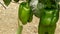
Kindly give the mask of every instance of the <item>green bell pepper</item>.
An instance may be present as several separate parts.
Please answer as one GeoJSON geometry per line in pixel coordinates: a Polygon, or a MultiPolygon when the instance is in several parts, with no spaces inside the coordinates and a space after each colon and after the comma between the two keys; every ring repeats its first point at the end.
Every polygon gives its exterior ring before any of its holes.
{"type": "Polygon", "coordinates": [[[24,24],[27,24],[27,22],[31,22],[33,17],[32,9],[31,8],[29,3],[27,2],[22,2],[19,6],[18,16],[22,23],[22,24],[26,25],[24,24]]]}
{"type": "Polygon", "coordinates": [[[43,8],[39,8],[40,12],[40,13],[39,17],[40,15],[40,20],[38,28],[38,34],[54,34],[55,33],[56,25],[57,22],[59,18],[59,14],[58,5],[56,1],[54,0],[39,0],[38,4],[39,3],[40,3],[44,5],[44,7],[43,8]]]}

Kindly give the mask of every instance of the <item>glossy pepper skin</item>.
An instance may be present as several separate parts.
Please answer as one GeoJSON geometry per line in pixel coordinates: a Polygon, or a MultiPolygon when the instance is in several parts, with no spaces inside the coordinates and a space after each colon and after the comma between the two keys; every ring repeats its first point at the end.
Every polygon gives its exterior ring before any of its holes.
{"type": "Polygon", "coordinates": [[[22,24],[27,24],[27,22],[29,18],[30,9],[28,3],[24,2],[22,2],[19,7],[19,11],[18,14],[20,21],[21,19],[22,24]]]}
{"type": "Polygon", "coordinates": [[[28,2],[22,2],[19,6],[18,16],[21,21],[23,25],[27,24],[27,22],[31,22],[33,17],[32,9],[31,8],[28,2]]]}
{"type": "Polygon", "coordinates": [[[54,26],[52,25],[56,24],[57,20],[58,22],[59,16],[59,11],[56,9],[51,9],[53,10],[47,9],[49,10],[44,9],[46,10],[43,10],[41,15],[40,18],[40,24],[44,25],[45,26],[50,26],[48,25],[52,26],[50,25],[54,26]]]}
{"type": "Polygon", "coordinates": [[[47,33],[50,34],[54,34],[56,26],[56,24],[59,18],[59,11],[55,9],[51,10],[46,10],[46,9],[42,11],[40,18],[40,20],[38,28],[38,32],[39,34],[43,34],[47,33]]]}
{"type": "Polygon", "coordinates": [[[29,15],[30,13],[28,21],[30,23],[32,21],[33,17],[33,12],[31,6],[30,9],[31,9],[29,15]]]}
{"type": "Polygon", "coordinates": [[[38,33],[41,34],[46,34],[44,33],[48,34],[46,33],[50,34],[54,34],[56,28],[56,24],[59,18],[59,14],[58,16],[59,12],[60,11],[54,10],[46,10],[46,13],[45,11],[41,14],[43,14],[40,18],[40,20],[38,28],[38,33]]]}
{"type": "Polygon", "coordinates": [[[39,26],[38,30],[38,34],[54,34],[55,33],[56,25],[56,24],[52,26],[44,26],[40,24],[39,24],[38,28],[39,26]]]}
{"type": "Polygon", "coordinates": [[[23,26],[24,25],[28,23],[26,22],[31,22],[33,18],[33,14],[32,9],[30,6],[29,2],[28,1],[26,2],[22,2],[19,6],[18,15],[19,21],[18,22],[18,26],[17,33],[15,34],[22,34],[23,26]],[[20,24],[19,20],[20,22],[21,20],[22,24],[20,24]]]}
{"type": "Polygon", "coordinates": [[[39,0],[40,2],[39,3],[41,2],[42,4],[44,4],[44,7],[38,10],[40,10],[40,22],[39,22],[39,26],[38,26],[38,34],[54,34],[55,33],[55,29],[56,29],[56,24],[59,18],[58,4],[53,0],[54,2],[52,3],[52,0],[49,0],[50,1],[50,3],[47,2],[47,0],[46,0],[46,2],[44,0],[42,1],[42,0],[41,1],[39,0]],[[44,4],[44,2],[47,4],[44,4]],[[47,3],[46,2],[47,2],[47,3]],[[49,5],[50,4],[50,5],[49,5]]]}

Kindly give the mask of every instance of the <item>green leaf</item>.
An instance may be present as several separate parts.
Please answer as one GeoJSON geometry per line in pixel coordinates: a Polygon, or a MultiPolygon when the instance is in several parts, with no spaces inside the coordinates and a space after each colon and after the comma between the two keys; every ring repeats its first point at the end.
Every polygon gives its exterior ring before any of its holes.
{"type": "Polygon", "coordinates": [[[14,0],[15,2],[19,2],[19,0],[14,0]]]}
{"type": "Polygon", "coordinates": [[[30,1],[32,0],[27,0],[28,3],[32,2],[30,1]]]}
{"type": "Polygon", "coordinates": [[[4,3],[7,7],[9,5],[12,0],[3,0],[4,3]]]}

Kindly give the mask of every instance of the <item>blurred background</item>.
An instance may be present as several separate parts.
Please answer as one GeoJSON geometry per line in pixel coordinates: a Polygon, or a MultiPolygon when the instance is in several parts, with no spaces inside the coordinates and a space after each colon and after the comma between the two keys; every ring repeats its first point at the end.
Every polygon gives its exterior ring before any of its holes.
{"type": "MultiPolygon", "coordinates": [[[[0,34],[16,34],[17,26],[18,28],[18,10],[19,4],[15,3],[12,3],[12,1],[8,7],[7,7],[4,5],[7,9],[3,9],[5,8],[0,4],[0,34]]],[[[39,18],[38,18],[34,16],[33,17],[33,21],[31,23],[27,23],[27,24],[23,26],[23,29],[22,34],[38,34],[38,28],[39,18]]],[[[57,27],[55,33],[56,34],[60,34],[60,11],[59,13],[59,19],[57,23],[57,27]]],[[[1,3],[4,4],[3,0],[0,0],[1,3]]],[[[21,1],[20,0],[20,2],[21,2],[21,1]]],[[[59,4],[60,4],[60,3],[59,2],[59,4]]]]}

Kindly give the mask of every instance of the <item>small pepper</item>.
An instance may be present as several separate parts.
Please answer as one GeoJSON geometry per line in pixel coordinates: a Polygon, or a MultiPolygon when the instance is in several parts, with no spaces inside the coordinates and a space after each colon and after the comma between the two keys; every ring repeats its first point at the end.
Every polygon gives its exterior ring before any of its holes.
{"type": "Polygon", "coordinates": [[[30,10],[32,10],[29,3],[25,2],[22,2],[19,6],[18,16],[22,23],[22,24],[26,25],[24,24],[27,24],[27,22],[31,22],[33,17],[32,11],[30,10]]]}

